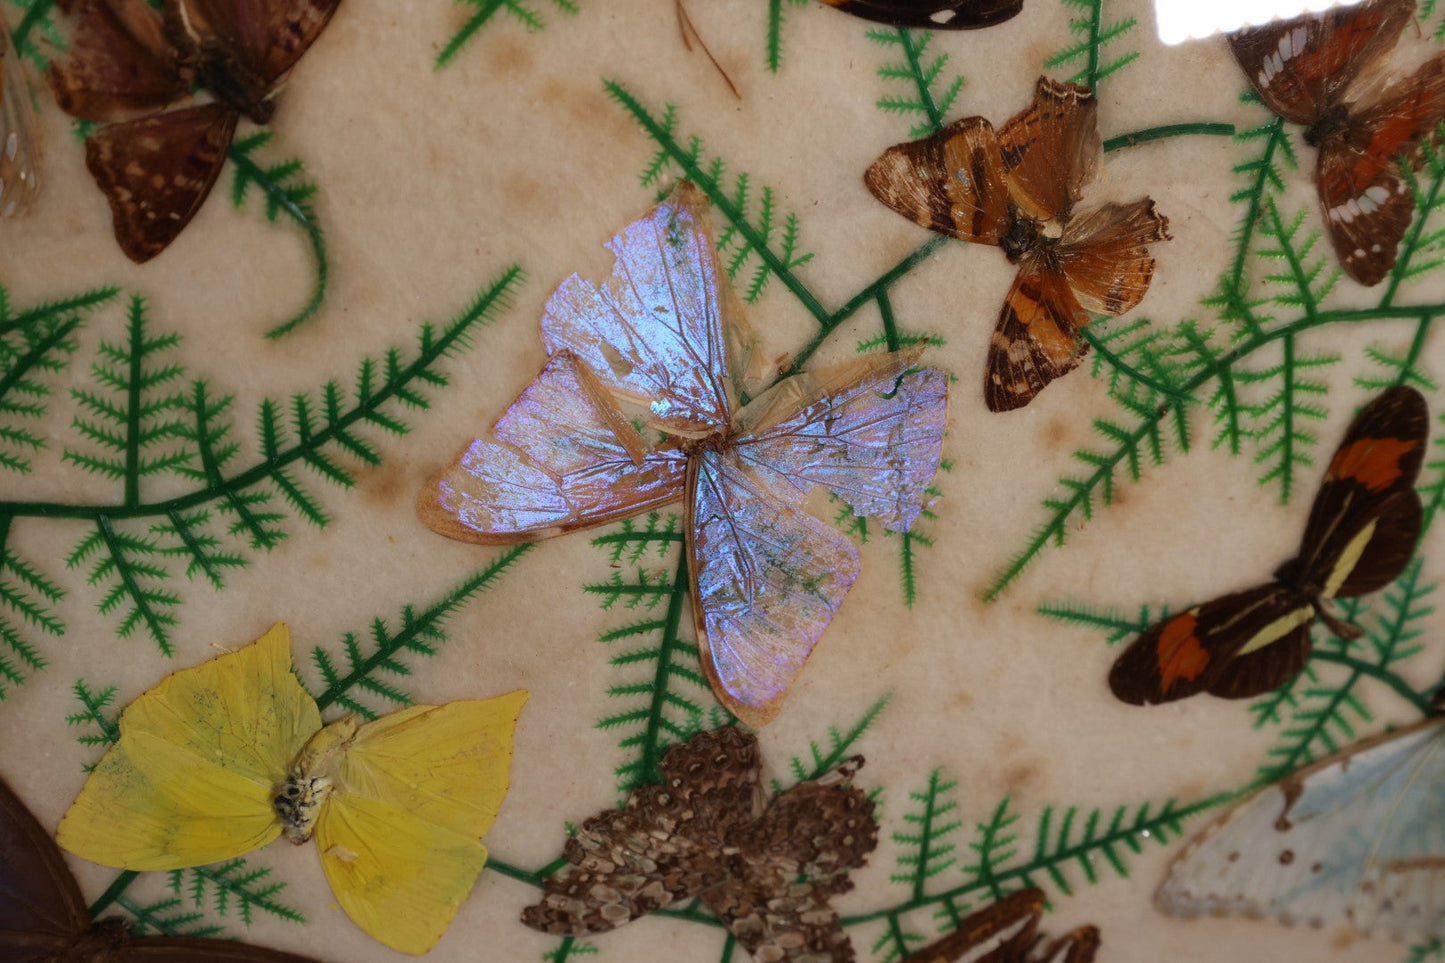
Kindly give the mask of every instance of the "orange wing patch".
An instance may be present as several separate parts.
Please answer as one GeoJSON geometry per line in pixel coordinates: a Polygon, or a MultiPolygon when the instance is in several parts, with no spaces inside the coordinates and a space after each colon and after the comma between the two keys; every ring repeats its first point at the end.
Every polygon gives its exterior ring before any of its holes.
{"type": "Polygon", "coordinates": [[[1167,693],[1178,679],[1193,681],[1209,666],[1211,659],[1209,652],[1202,646],[1196,634],[1198,619],[1196,609],[1182,614],[1169,621],[1162,629],[1157,645],[1157,650],[1161,679],[1161,693],[1167,693]]]}
{"type": "Polygon", "coordinates": [[[1340,448],[1330,463],[1329,474],[1330,479],[1358,481],[1374,494],[1383,491],[1394,485],[1402,475],[1401,461],[1405,455],[1419,447],[1419,439],[1389,438],[1365,438],[1340,448]]]}

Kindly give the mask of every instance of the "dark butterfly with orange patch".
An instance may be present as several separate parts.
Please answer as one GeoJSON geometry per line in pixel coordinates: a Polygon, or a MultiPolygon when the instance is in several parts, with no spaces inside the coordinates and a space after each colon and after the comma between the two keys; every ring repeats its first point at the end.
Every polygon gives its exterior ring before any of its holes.
{"type": "Polygon", "coordinates": [[[1137,306],[1149,288],[1155,263],[1145,246],[1169,238],[1168,223],[1147,197],[1128,204],[1108,204],[1075,214],[1074,210],[1102,152],[1096,124],[1097,102],[1090,88],[1039,78],[1033,103],[996,131],[985,117],[964,118],[928,138],[891,147],[865,172],[864,182],[879,201],[923,226],[953,238],[1000,247],[1019,271],[999,316],[988,354],[984,393],[990,411],[1012,410],[1028,404],[1048,383],[1076,367],[1087,348],[1081,334],[1094,315],[1117,316],[1137,306]]]}
{"type": "Polygon", "coordinates": [[[1225,698],[1249,698],[1277,689],[1300,672],[1311,652],[1310,626],[1317,618],[1341,638],[1358,637],[1360,630],[1333,617],[1323,606],[1328,599],[1354,597],[1377,591],[1395,579],[1409,561],[1422,524],[1422,506],[1414,485],[1426,448],[1428,415],[1424,399],[1415,389],[1400,386],[1379,395],[1355,418],[1333,457],[1309,515],[1298,556],[1277,568],[1272,582],[1199,605],[1168,618],[1141,635],[1116,659],[1108,683],[1118,699],[1133,704],[1169,702],[1203,692],[1225,698]]]}
{"type": "Polygon", "coordinates": [[[827,5],[865,19],[898,27],[961,30],[986,28],[1007,21],[1021,12],[1024,0],[821,0],[827,5]]]}
{"type": "Polygon", "coordinates": [[[1318,148],[1316,182],[1330,239],[1348,276],[1365,285],[1378,284],[1395,264],[1399,242],[1412,220],[1415,202],[1399,158],[1417,170],[1422,162],[1421,145],[1445,118],[1445,54],[1436,55],[1406,79],[1386,84],[1383,64],[1415,10],[1414,0],[1370,0],[1356,5],[1242,30],[1228,36],[1229,48],[1266,106],[1285,120],[1306,126],[1305,141],[1318,148]]]}
{"type": "Polygon", "coordinates": [[[829,899],[853,888],[847,872],[862,865],[878,841],[872,801],[848,781],[863,761],[858,757],[819,780],[800,783],[764,804],[757,737],[731,726],[697,735],[669,749],[659,767],[665,783],[635,789],[623,810],[609,808],[588,819],[564,847],[567,865],[545,880],[543,900],[523,911],[522,922],[544,932],[577,936],[605,932],[650,912],[696,898],[723,922],[739,944],[759,963],[850,963],[855,952],[829,899]]]}
{"type": "Polygon", "coordinates": [[[309,958],[224,940],[183,937],[132,937],[125,920],[110,917],[92,923],[79,890],[54,841],[12,791],[0,781],[0,958],[9,963],[316,963],[309,958]]]}
{"type": "Polygon", "coordinates": [[[1058,940],[1047,942],[1038,930],[1045,904],[1044,892],[1036,888],[1028,888],[1014,893],[964,918],[953,932],[904,959],[901,963],[996,963],[1092,963],[1100,944],[1099,930],[1092,926],[1081,926],[1058,940]]]}
{"type": "Polygon", "coordinates": [[[328,23],[340,0],[166,0],[159,14],[144,0],[60,0],[60,6],[73,17],[74,33],[69,59],[52,64],[48,80],[62,109],[79,119],[110,122],[86,139],[87,166],[111,205],[115,237],[124,254],[142,263],[165,250],[198,211],[216,182],[241,115],[263,125],[272,118],[274,89],[328,23]],[[195,84],[202,85],[214,101],[172,110],[167,108],[189,99],[195,84]]]}

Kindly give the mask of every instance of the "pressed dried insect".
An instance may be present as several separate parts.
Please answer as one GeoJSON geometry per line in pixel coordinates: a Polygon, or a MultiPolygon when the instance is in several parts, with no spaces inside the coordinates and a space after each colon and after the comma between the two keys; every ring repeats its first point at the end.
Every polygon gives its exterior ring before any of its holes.
{"type": "Polygon", "coordinates": [[[1027,888],[1005,897],[964,918],[951,933],[907,957],[902,963],[1048,963],[1092,963],[1100,943],[1099,931],[1093,926],[1079,927],[1063,937],[1046,943],[1038,928],[1045,905],[1044,893],[1036,888],[1027,888]]]}
{"type": "Polygon", "coordinates": [[[1301,671],[1312,649],[1309,628],[1317,617],[1341,637],[1356,637],[1360,631],[1335,619],[1324,608],[1325,600],[1374,593],[1397,577],[1411,557],[1422,524],[1422,506],[1414,485],[1425,451],[1428,420],[1424,399],[1416,390],[1401,385],[1375,398],[1352,422],[1331,461],[1309,517],[1298,556],[1280,565],[1271,583],[1218,598],[1170,617],[1136,639],[1117,659],[1108,678],[1111,689],[1119,699],[1134,704],[1171,701],[1203,692],[1226,698],[1251,698],[1283,685],[1301,671]]]}
{"type": "Polygon", "coordinates": [[[167,0],[159,14],[144,0],[61,0],[61,7],[73,16],[74,35],[69,58],[53,63],[49,79],[61,109],[80,119],[109,122],[86,139],[87,166],[111,205],[115,237],[124,254],[141,263],[159,254],[175,239],[201,207],[219,175],[240,117],[267,124],[276,106],[271,98],[278,84],[325,27],[341,0],[167,0]],[[188,99],[198,82],[215,101],[179,109],[167,109],[188,99]]]}
{"type": "Polygon", "coordinates": [[[38,171],[40,152],[29,88],[20,59],[12,43],[4,20],[0,17],[0,216],[6,217],[22,213],[28,208],[39,188],[38,171]]]}
{"type": "Polygon", "coordinates": [[[568,865],[546,879],[543,900],[523,911],[523,923],[546,932],[579,936],[608,931],[646,913],[696,897],[715,914],[757,962],[846,963],[855,959],[853,947],[828,900],[853,888],[847,872],[862,865],[878,841],[872,801],[849,781],[863,760],[856,758],[823,779],[802,783],[764,803],[756,736],[725,726],[670,748],[659,766],[664,782],[635,790],[622,810],[609,808],[588,819],[564,847],[568,865]]]}
{"type": "Polygon", "coordinates": [[[1007,21],[1021,12],[1024,0],[821,0],[827,5],[862,18],[899,27],[964,30],[985,28],[1007,21]]]}
{"type": "Polygon", "coordinates": [[[1108,204],[1075,214],[1075,208],[1102,152],[1096,124],[1097,102],[1090,88],[1039,78],[1032,105],[996,130],[985,117],[964,118],[928,138],[891,147],[864,173],[865,183],[878,200],[924,227],[954,238],[1000,247],[1019,271],[1000,313],[987,358],[983,396],[991,411],[1011,410],[1028,404],[1047,384],[1076,367],[1087,347],[1080,334],[1096,314],[1113,317],[1136,307],[1149,289],[1155,262],[1145,246],[1169,238],[1168,223],[1147,197],[1129,204],[1108,204]]]}

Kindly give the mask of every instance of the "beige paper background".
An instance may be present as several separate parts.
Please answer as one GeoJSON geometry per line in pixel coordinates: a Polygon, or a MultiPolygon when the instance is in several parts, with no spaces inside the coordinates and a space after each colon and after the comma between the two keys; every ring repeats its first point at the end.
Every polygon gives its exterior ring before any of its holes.
{"type": "MultiPolygon", "coordinates": [[[[66,587],[64,639],[42,645],[50,666],[0,704],[0,772],[48,827],[55,825],[95,757],[64,725],[74,680],[119,687],[122,704],[170,672],[251,640],[278,618],[290,622],[298,653],[437,598],[497,555],[423,530],[411,508],[422,480],[497,416],[543,361],[537,322],[548,292],[571,271],[599,279],[611,268],[603,243],[654,198],[637,180],[654,147],[602,90],[601,78],[617,79],[655,113],[676,103],[680,129],[775,191],[781,210],[798,213],[810,261],[798,275],[832,308],[925,240],[927,234],[872,200],[859,175],[912,121],[880,112],[874,101],[903,90],[875,75],[892,53],[868,40],[864,23],[817,5],[786,8],[784,69],[772,76],[763,62],[767,4],[761,0],[691,3],[692,18],[744,95],[736,101],[703,56],[685,51],[668,0],[585,0],[574,18],[542,5],[549,26],[532,34],[501,14],[444,70],[431,61],[471,9],[443,0],[347,0],[282,94],[266,158],[303,157],[330,252],[330,287],[320,316],[280,343],[260,338],[307,295],[310,255],[291,224],[267,225],[255,199],[237,212],[219,190],[172,249],[143,267],[122,258],[68,122],[43,92],[44,192],[30,218],[0,224],[0,277],[18,307],[110,282],[147,297],[152,330],[185,335],[176,357],[217,392],[234,392],[243,463],[256,458],[252,423],[259,400],[351,380],[360,357],[413,346],[416,324],[453,317],[489,279],[516,262],[529,276],[512,306],[445,368],[452,380],[403,439],[369,432],[387,458],[349,493],[296,469],[334,519],[323,531],[292,520],[289,540],[230,577],[225,591],[175,580],[184,598],[172,661],[140,634],[120,640],[82,571],[62,567],[84,525],[32,518],[15,522],[11,545],[66,587]]],[[[1249,461],[1212,451],[1202,429],[1189,455],[1174,454],[1033,566],[992,605],[977,596],[1036,527],[1074,448],[1092,443],[1090,422],[1115,410],[1101,383],[1077,372],[1013,415],[989,415],[977,391],[988,332],[1014,271],[996,251],[951,244],[892,290],[899,322],[948,336],[931,360],[957,373],[945,454],[951,460],[912,610],[902,603],[891,539],[866,545],[863,574],[762,746],[773,772],[890,691],[893,701],[858,748],[869,757],[860,784],[882,787],[883,843],[841,907],[849,914],[900,902],[890,834],[934,766],[956,780],[968,832],[1010,793],[1025,845],[1044,806],[1105,807],[1197,798],[1247,782],[1276,735],[1252,730],[1247,706],[1204,698],[1142,711],[1114,702],[1103,681],[1112,657],[1099,635],[1038,617],[1040,601],[1079,600],[1134,613],[1142,603],[1182,605],[1258,580],[1295,547],[1315,481],[1283,508],[1249,461]]],[[[450,644],[402,684],[427,703],[531,689],[517,737],[512,793],[486,843],[498,859],[537,868],[559,853],[564,827],[615,801],[616,736],[595,728],[616,678],[597,635],[628,620],[581,589],[612,574],[603,553],[578,535],[542,544],[449,622],[450,644]]],[[[1177,922],[1156,914],[1148,898],[1178,846],[1145,842],[1124,881],[1099,861],[1097,886],[1071,865],[1072,897],[1051,891],[1050,931],[1097,922],[1109,961],[1399,960],[1406,947],[1335,930],[1293,930],[1268,922],[1177,922]]],[[[1211,315],[1198,306],[1225,266],[1238,212],[1228,201],[1245,148],[1226,138],[1192,136],[1109,154],[1088,199],[1155,198],[1176,239],[1157,247],[1158,274],[1140,313],[1163,321],[1211,315]]],[[[1195,119],[1257,124],[1263,113],[1237,103],[1244,82],[1218,42],[1159,47],[1145,0],[1108,0],[1105,19],[1140,19],[1121,47],[1142,55],[1101,90],[1103,135],[1195,119]]],[[[1022,17],[995,29],[934,39],[968,81],[951,113],[1004,119],[1025,105],[1045,57],[1069,43],[1068,9],[1051,0],[1030,0],[1022,17]]],[[[276,846],[252,858],[291,884],[282,896],[310,919],[304,928],[259,916],[243,938],[335,961],[395,960],[336,910],[312,849],[276,846]]],[[[85,382],[98,341],[119,339],[125,316],[119,300],[87,322],[75,362],[59,378],[34,474],[0,476],[6,498],[114,501],[119,487],[59,461],[72,414],[66,388],[85,382]]],[[[535,889],[487,871],[430,960],[535,961],[557,942],[516,922],[535,889]]],[[[1404,350],[1414,325],[1393,322],[1312,332],[1300,343],[1351,359],[1328,372],[1330,420],[1318,429],[1324,457],[1364,393],[1348,382],[1367,344],[1404,350]]],[[[594,941],[602,960],[717,959],[721,930],[648,918],[594,941]]],[[[814,322],[777,280],[747,314],[778,356],[805,343],[814,322]]],[[[870,307],[839,330],[816,360],[844,357],[879,325],[870,307]]],[[[1359,689],[1378,722],[1411,720],[1413,710],[1380,686],[1359,689]]],[[[1430,651],[1411,662],[1420,686],[1439,676],[1439,612],[1421,622],[1430,651]]],[[[89,899],[106,888],[113,871],[70,860],[89,899]]],[[[1440,275],[1402,291],[1403,302],[1441,300],[1440,275]]],[[[1289,210],[1313,204],[1307,172],[1296,174],[1289,210]]],[[[1370,303],[1369,293],[1342,281],[1338,303],[1370,303]]],[[[138,900],[162,895],[159,874],[132,888],[138,900]]],[[[1402,61],[1423,57],[1428,41],[1407,35],[1402,61]]],[[[1440,572],[1440,538],[1431,538],[1426,577],[1440,572]]],[[[853,939],[863,958],[878,930],[860,928],[853,939]]],[[[162,481],[144,489],[151,499],[186,487],[162,481]]],[[[1438,338],[1423,368],[1441,377],[1438,338]]]]}

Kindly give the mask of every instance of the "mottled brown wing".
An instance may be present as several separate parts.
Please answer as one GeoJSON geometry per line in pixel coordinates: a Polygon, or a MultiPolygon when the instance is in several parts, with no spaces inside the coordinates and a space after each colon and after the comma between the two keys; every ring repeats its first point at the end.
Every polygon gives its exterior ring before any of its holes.
{"type": "Polygon", "coordinates": [[[168,7],[176,7],[183,16],[187,30],[201,49],[228,51],[257,72],[258,78],[270,87],[305,53],[326,26],[341,0],[167,0],[168,7]]]}
{"type": "Polygon", "coordinates": [[[1006,411],[1025,406],[1051,381],[1076,367],[1086,347],[1079,334],[1090,321],[1062,274],[1033,262],[1024,262],[1003,306],[988,352],[984,389],[986,403],[991,411],[1006,411]]]}
{"type": "MultiPolygon", "coordinates": [[[[1077,928],[1059,939],[1046,944],[1044,948],[1028,957],[1027,963],[1093,963],[1101,942],[1100,932],[1095,926],[1083,926],[1077,928]]],[[[995,963],[985,958],[977,963],[995,963]]],[[[1001,959],[998,963],[1005,963],[1001,959]]]]}
{"type": "Polygon", "coordinates": [[[1033,104],[1009,120],[998,132],[998,139],[1013,201],[1030,217],[1043,221],[1069,216],[1073,205],[1082,197],[1082,186],[1092,178],[1102,147],[1097,128],[1097,101],[1092,90],[1086,86],[1060,83],[1045,77],[1038,78],[1033,104]]]}
{"type": "Polygon", "coordinates": [[[990,122],[981,116],[958,120],[947,128],[925,139],[892,146],[865,171],[864,183],[880,202],[924,227],[954,238],[996,246],[1010,226],[1010,198],[998,139],[990,122]]]}
{"type": "Polygon", "coordinates": [[[743,841],[739,871],[720,885],[701,893],[704,902],[755,960],[779,963],[824,960],[846,963],[855,959],[853,948],[830,899],[853,888],[847,872],[862,865],[877,843],[877,825],[873,817],[874,804],[858,788],[836,781],[836,776],[822,781],[803,783],[777,797],[743,841]]]}
{"type": "Polygon", "coordinates": [[[1388,88],[1378,102],[1350,116],[1344,129],[1324,141],[1318,154],[1316,181],[1331,241],[1347,274],[1361,284],[1373,285],[1384,279],[1396,261],[1398,245],[1413,218],[1415,202],[1400,163],[1416,168],[1421,164],[1421,142],[1435,139],[1438,126],[1445,117],[1445,53],[1426,62],[1410,77],[1388,88]]]}
{"type": "Polygon", "coordinates": [[[135,262],[144,262],[163,251],[180,233],[204,203],[224,163],[238,117],[234,110],[215,103],[109,125],[92,135],[86,142],[87,166],[111,205],[115,237],[123,252],[135,262]]]}
{"type": "Polygon", "coordinates": [[[543,900],[523,910],[522,921],[535,929],[558,934],[580,935],[607,931],[658,908],[671,905],[722,884],[727,875],[725,850],[730,849],[757,818],[759,783],[757,739],[731,727],[697,735],[687,743],[671,748],[660,765],[665,785],[643,787],[634,792],[624,810],[607,810],[587,820],[563,848],[569,864],[546,879],[543,900]]]}
{"type": "Polygon", "coordinates": [[[54,841],[7,785],[0,781],[0,958],[10,963],[40,963],[60,956],[65,948],[90,926],[82,896],[54,841]]]}
{"type": "Polygon", "coordinates": [[[53,61],[47,78],[61,109],[80,119],[103,121],[121,120],[162,109],[187,96],[189,84],[164,33],[160,16],[142,0],[69,0],[60,6],[72,16],[73,34],[68,57],[53,61]]]}
{"type": "Polygon", "coordinates": [[[986,28],[1009,20],[1022,10],[1023,0],[821,0],[826,4],[858,17],[895,26],[925,29],[947,29],[958,30],[986,28]]]}
{"type": "Polygon", "coordinates": [[[1227,36],[1230,48],[1249,81],[1269,109],[1293,123],[1312,125],[1332,106],[1340,102],[1350,83],[1391,49],[1414,12],[1414,0],[1373,0],[1353,6],[1335,8],[1323,14],[1311,14],[1241,30],[1227,36]]]}
{"type": "Polygon", "coordinates": [[[1303,667],[1311,650],[1309,627],[1316,616],[1310,599],[1303,598],[1274,582],[1251,589],[1227,595],[1174,615],[1152,627],[1129,645],[1112,666],[1108,682],[1115,696],[1126,703],[1141,705],[1174,701],[1206,691],[1222,698],[1246,698],[1266,693],[1291,680],[1303,667]]]}
{"type": "Polygon", "coordinates": [[[1057,251],[1062,270],[1077,301],[1086,311],[1110,317],[1118,316],[1137,306],[1149,289],[1155,262],[1147,248],[1148,244],[1170,239],[1167,220],[1157,212],[1151,199],[1145,198],[1130,204],[1110,204],[1077,215],[1065,227],[1057,251]]]}
{"type": "Polygon", "coordinates": [[[1043,892],[1036,888],[1028,888],[1009,895],[965,917],[953,931],[906,958],[902,963],[958,963],[966,958],[973,963],[1024,963],[1029,949],[1036,943],[1038,926],[1046,901],[1043,892]]]}

